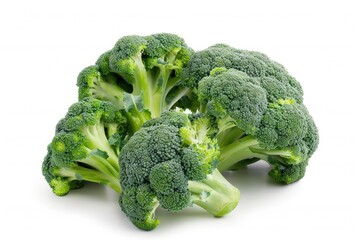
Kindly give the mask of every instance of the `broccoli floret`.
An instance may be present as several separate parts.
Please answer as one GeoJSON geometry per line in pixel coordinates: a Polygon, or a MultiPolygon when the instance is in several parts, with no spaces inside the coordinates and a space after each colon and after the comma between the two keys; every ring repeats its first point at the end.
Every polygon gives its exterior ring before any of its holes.
{"type": "Polygon", "coordinates": [[[270,104],[267,111],[263,116],[262,120],[256,132],[252,135],[246,135],[223,147],[219,169],[224,170],[246,159],[251,159],[256,158],[268,161],[272,168],[268,174],[277,182],[288,184],[299,180],[304,176],[306,167],[309,159],[317,147],[318,143],[318,134],[314,123],[304,105],[295,103],[293,100],[279,100],[278,103],[270,104]]]}
{"type": "Polygon", "coordinates": [[[189,89],[180,83],[182,70],[187,64],[193,52],[186,44],[183,39],[176,35],[165,33],[161,33],[143,37],[134,35],[124,37],[118,40],[114,47],[110,50],[102,54],[96,62],[96,65],[85,68],[80,74],[78,78],[79,94],[79,100],[89,97],[113,102],[120,109],[125,109],[131,130],[131,134],[137,131],[146,121],[159,116],[163,112],[175,107],[178,102],[183,102],[182,97],[186,95],[191,96],[189,89]]]}
{"type": "Polygon", "coordinates": [[[160,221],[154,218],[155,211],[159,205],[155,192],[152,190],[148,184],[144,184],[137,186],[128,186],[121,191],[121,196],[119,200],[120,205],[122,209],[127,215],[131,220],[134,225],[141,229],[149,231],[157,227],[160,221]]]}
{"type": "Polygon", "coordinates": [[[294,165],[290,165],[284,164],[280,161],[277,161],[275,157],[273,162],[270,156],[268,161],[272,163],[272,167],[270,171],[269,172],[269,176],[276,182],[285,184],[289,184],[299,180],[300,179],[305,175],[306,167],[308,163],[308,159],[298,164],[294,165]]]}
{"type": "Polygon", "coordinates": [[[64,119],[61,120],[57,126],[56,133],[51,143],[48,148],[48,153],[44,160],[42,169],[44,177],[52,188],[54,193],[59,196],[67,194],[72,189],[79,188],[83,186],[84,181],[100,183],[110,186],[116,191],[120,193],[120,186],[118,182],[119,174],[119,166],[118,161],[122,136],[126,131],[126,119],[116,106],[109,102],[87,98],[72,105],[69,109],[64,119]]]}
{"type": "MultiPolygon", "coordinates": [[[[222,71],[225,69],[215,69],[210,76],[202,79],[199,84],[199,99],[202,104],[206,106],[207,110],[213,116],[220,119],[228,119],[228,122],[233,122],[248,134],[254,132],[262,117],[267,107],[266,91],[262,88],[257,80],[248,76],[246,73],[233,69],[222,71]]],[[[228,123],[223,122],[226,126],[228,123]]]]}
{"type": "Polygon", "coordinates": [[[261,78],[251,77],[244,72],[233,69],[215,68],[208,77],[204,77],[198,84],[198,93],[202,112],[214,117],[218,125],[217,137],[220,145],[220,162],[218,168],[221,171],[237,168],[254,162],[261,159],[268,161],[273,168],[268,174],[277,182],[290,183],[303,178],[308,160],[317,147],[318,141],[318,133],[315,125],[305,106],[292,98],[279,98],[274,102],[270,102],[274,95],[269,98],[267,91],[262,85],[261,78]]]}
{"type": "Polygon", "coordinates": [[[144,37],[132,35],[121,38],[112,49],[102,54],[96,63],[97,67],[94,66],[97,78],[108,84],[103,84],[100,86],[107,89],[98,89],[100,84],[95,84],[96,90],[94,95],[93,87],[89,90],[88,78],[83,77],[89,75],[89,69],[84,69],[85,73],[80,74],[78,82],[79,88],[79,98],[88,97],[92,97],[113,102],[121,109],[125,109],[133,133],[137,131],[143,123],[152,118],[158,117],[163,112],[173,107],[189,90],[184,86],[179,84],[182,70],[187,64],[193,51],[186,45],[183,39],[173,34],[162,33],[144,37]],[[112,83],[113,89],[105,88],[112,83]]]}
{"type": "Polygon", "coordinates": [[[155,118],[148,121],[142,126],[147,127],[159,125],[168,125],[180,128],[188,124],[189,120],[188,116],[185,114],[181,114],[177,111],[168,111],[161,114],[161,118],[155,118]]]}
{"type": "Polygon", "coordinates": [[[179,211],[192,204],[196,204],[216,216],[223,216],[235,208],[239,200],[240,194],[238,190],[225,180],[216,168],[219,161],[219,150],[214,129],[208,119],[204,117],[196,117],[191,120],[184,112],[164,112],[160,117],[149,121],[137,132],[132,136],[122,149],[120,160],[120,181],[123,191],[120,196],[119,202],[123,211],[137,227],[146,230],[150,230],[156,227],[159,222],[155,217],[155,210],[159,206],[170,211],[179,211]]]}
{"type": "Polygon", "coordinates": [[[217,44],[206,49],[193,54],[187,66],[183,70],[182,78],[182,83],[196,92],[201,79],[208,76],[214,68],[219,68],[236,69],[245,73],[249,76],[258,78],[259,83],[267,93],[268,101],[272,102],[280,98],[294,98],[297,102],[301,103],[302,101],[303,92],[300,84],[286,70],[283,66],[269,58],[264,54],[257,52],[237,49],[224,44],[217,44]]]}
{"type": "Polygon", "coordinates": [[[121,38],[109,52],[97,62],[101,67],[100,69],[104,75],[112,73],[119,76],[132,86],[132,95],[140,98],[138,103],[143,108],[148,110],[153,118],[158,117],[163,112],[171,108],[176,102],[180,98],[187,92],[187,88],[178,86],[182,70],[187,64],[193,51],[186,45],[183,39],[173,34],[162,33],[144,37],[140,36],[128,36],[121,38]],[[171,94],[171,99],[166,98],[171,94]]]}
{"type": "Polygon", "coordinates": [[[82,180],[77,180],[75,179],[71,181],[64,181],[61,177],[54,175],[54,170],[55,172],[57,167],[56,167],[52,161],[52,153],[51,146],[48,146],[48,150],[47,155],[46,155],[42,164],[42,172],[45,179],[53,190],[56,195],[61,196],[65,195],[72,189],[77,189],[83,187],[84,183],[82,180]]]}

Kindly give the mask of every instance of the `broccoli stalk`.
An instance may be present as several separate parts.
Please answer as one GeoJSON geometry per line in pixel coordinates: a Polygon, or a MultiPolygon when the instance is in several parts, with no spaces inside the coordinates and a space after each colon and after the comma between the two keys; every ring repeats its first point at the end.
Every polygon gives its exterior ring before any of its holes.
{"type": "Polygon", "coordinates": [[[255,139],[251,136],[247,136],[245,137],[240,139],[232,142],[229,144],[220,148],[221,155],[221,159],[220,163],[218,167],[219,171],[224,171],[244,160],[249,159],[256,158],[266,160],[263,158],[267,155],[263,155],[256,153],[252,152],[250,149],[251,146],[255,146],[259,144],[258,143],[256,139],[255,139]]]}
{"type": "Polygon", "coordinates": [[[54,168],[52,174],[56,177],[50,181],[50,186],[52,187],[55,194],[60,196],[66,194],[72,187],[67,183],[74,181],[85,181],[97,183],[109,186],[115,191],[119,193],[121,192],[120,185],[118,179],[118,174],[111,174],[107,172],[104,172],[98,169],[94,170],[83,167],[77,166],[72,167],[54,168]],[[66,178],[66,181],[62,180],[66,178]]]}
{"type": "Polygon", "coordinates": [[[206,179],[199,181],[188,181],[188,189],[191,194],[191,202],[201,207],[216,217],[221,217],[225,215],[234,209],[237,205],[240,198],[239,191],[230,184],[221,174],[217,168],[212,173],[207,175],[206,179]]]}

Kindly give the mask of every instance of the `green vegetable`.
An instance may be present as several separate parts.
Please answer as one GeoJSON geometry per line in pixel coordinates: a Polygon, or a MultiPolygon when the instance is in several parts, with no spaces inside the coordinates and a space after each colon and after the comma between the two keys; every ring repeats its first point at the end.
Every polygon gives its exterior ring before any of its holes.
{"type": "Polygon", "coordinates": [[[126,131],[126,119],[122,114],[112,103],[93,99],[85,99],[72,105],[69,109],[65,117],[58,123],[56,133],[51,143],[48,147],[48,153],[44,160],[42,170],[44,176],[56,195],[62,196],[67,194],[70,190],[82,187],[85,181],[94,182],[108,185],[116,191],[120,193],[119,174],[119,167],[118,160],[120,152],[120,145],[123,135],[126,131]]]}
{"type": "Polygon", "coordinates": [[[192,204],[196,204],[215,216],[220,217],[232,211],[238,203],[240,195],[239,191],[228,182],[216,168],[219,161],[219,150],[211,123],[207,118],[199,117],[190,121],[186,114],[178,112],[165,112],[158,118],[148,121],[139,131],[134,134],[122,149],[120,160],[121,172],[120,170],[122,192],[120,198],[120,205],[123,211],[137,227],[146,230],[152,230],[160,223],[155,217],[155,210],[159,206],[170,211],[179,211],[192,204]]]}
{"type": "Polygon", "coordinates": [[[196,92],[199,83],[202,78],[209,76],[211,71],[215,68],[235,69],[243,72],[252,77],[258,77],[267,93],[270,102],[273,102],[280,98],[294,98],[297,102],[301,103],[303,94],[302,87],[287,71],[283,66],[267,57],[266,55],[258,52],[236,49],[224,44],[217,44],[202,51],[199,51],[192,55],[187,67],[183,71],[182,79],[182,84],[193,89],[196,92]]]}
{"type": "Polygon", "coordinates": [[[273,167],[268,174],[277,182],[288,184],[300,180],[304,175],[308,160],[316,149],[318,144],[318,133],[314,121],[303,104],[295,100],[296,95],[290,96],[288,92],[281,90],[283,85],[273,85],[269,94],[268,82],[261,77],[251,77],[245,73],[235,69],[215,68],[208,77],[204,77],[198,84],[198,93],[202,111],[216,118],[219,130],[217,135],[221,151],[219,167],[220,171],[235,169],[261,159],[265,160],[273,167]],[[278,86],[280,90],[274,88],[278,86]]]}
{"type": "Polygon", "coordinates": [[[180,84],[180,77],[182,70],[187,64],[193,51],[185,43],[183,39],[173,34],[162,33],[144,37],[134,35],[130,36],[126,36],[117,41],[114,47],[100,56],[96,63],[96,66],[91,66],[83,70],[78,77],[79,95],[79,99],[90,97],[96,98],[113,102],[118,108],[126,110],[128,120],[133,132],[137,131],[143,123],[152,118],[158,117],[161,113],[170,109],[177,103],[181,97],[187,94],[188,88],[180,84]]]}
{"type": "Polygon", "coordinates": [[[139,229],[152,230],[160,223],[154,215],[158,206],[175,213],[189,206],[198,205],[214,216],[221,217],[232,211],[238,204],[240,192],[223,177],[221,171],[235,170],[263,159],[271,165],[269,175],[275,182],[289,184],[299,180],[304,176],[310,158],[317,148],[319,140],[318,129],[303,102],[303,91],[299,82],[287,72],[285,68],[262,53],[237,49],[224,44],[217,44],[201,51],[195,52],[177,35],[165,33],[146,36],[131,35],[120,38],[112,49],[100,55],[95,64],[87,67],[80,72],[77,79],[78,101],[70,107],[65,117],[57,124],[55,134],[48,148],[42,167],[42,173],[55,194],[59,196],[66,195],[70,190],[83,187],[87,181],[108,185],[120,195],[119,203],[124,213],[139,229]]]}

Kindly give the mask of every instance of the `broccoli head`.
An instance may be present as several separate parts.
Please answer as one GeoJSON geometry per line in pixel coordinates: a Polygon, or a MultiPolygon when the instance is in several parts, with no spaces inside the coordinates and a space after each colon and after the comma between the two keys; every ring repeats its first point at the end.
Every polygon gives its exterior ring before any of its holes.
{"type": "Polygon", "coordinates": [[[273,169],[268,173],[276,182],[289,183],[302,179],[308,160],[316,149],[318,142],[318,133],[314,121],[304,105],[293,98],[280,98],[285,95],[279,94],[277,101],[271,101],[276,95],[269,96],[267,87],[263,83],[262,78],[252,77],[241,71],[233,69],[216,68],[211,71],[210,76],[203,78],[198,85],[198,93],[202,111],[216,119],[218,126],[217,136],[220,147],[220,157],[219,170],[223,171],[249,164],[261,159],[268,161],[273,169]]]}
{"type": "Polygon", "coordinates": [[[182,83],[186,86],[196,91],[199,83],[203,78],[209,76],[211,71],[215,68],[235,69],[243,72],[252,77],[256,77],[265,91],[270,102],[274,101],[280,98],[293,98],[301,104],[303,93],[301,86],[294,77],[292,77],[282,65],[272,60],[264,54],[257,52],[237,49],[224,44],[217,44],[206,49],[193,54],[187,66],[183,70],[182,79],[183,77],[182,83]]]}
{"type": "Polygon", "coordinates": [[[173,34],[161,33],[143,37],[134,35],[124,37],[118,40],[114,47],[100,56],[95,65],[84,69],[80,74],[78,78],[79,94],[79,99],[90,97],[113,102],[120,109],[125,109],[130,126],[135,133],[143,123],[152,118],[158,117],[161,113],[170,109],[178,102],[180,98],[189,92],[188,88],[181,84],[180,85],[182,69],[186,67],[193,50],[188,47],[182,38],[173,34]]]}
{"type": "Polygon", "coordinates": [[[219,119],[226,119],[226,124],[223,120],[224,127],[233,124],[235,124],[248,133],[254,132],[262,117],[267,107],[266,91],[261,86],[259,81],[255,78],[249,77],[246,73],[233,69],[227,70],[223,68],[216,68],[211,72],[211,76],[202,79],[199,84],[199,89],[198,93],[201,104],[206,107],[207,111],[213,116],[219,119]]]}
{"type": "Polygon", "coordinates": [[[119,166],[118,161],[121,143],[126,133],[126,119],[118,108],[110,102],[87,98],[72,105],[69,109],[64,119],[60,120],[57,126],[55,135],[51,143],[48,148],[48,152],[44,160],[42,169],[44,176],[56,195],[65,195],[72,189],[78,188],[83,186],[84,181],[96,182],[108,185],[118,192],[120,192],[120,186],[118,182],[119,174],[119,166]]]}
{"type": "Polygon", "coordinates": [[[203,116],[190,119],[186,113],[172,111],[163,113],[161,117],[153,119],[144,124],[142,128],[132,136],[122,149],[120,160],[120,181],[123,191],[120,196],[119,202],[123,211],[137,227],[146,230],[150,230],[156,227],[160,222],[155,217],[155,210],[159,206],[170,211],[179,211],[192,204],[196,204],[215,216],[223,216],[235,208],[239,200],[240,192],[228,182],[224,178],[216,168],[219,161],[219,149],[212,123],[203,116]]]}

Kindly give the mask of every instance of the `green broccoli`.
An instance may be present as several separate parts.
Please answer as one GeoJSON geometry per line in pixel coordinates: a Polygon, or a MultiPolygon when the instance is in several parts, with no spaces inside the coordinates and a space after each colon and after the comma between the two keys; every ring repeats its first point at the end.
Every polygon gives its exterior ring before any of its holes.
{"type": "Polygon", "coordinates": [[[207,77],[214,68],[236,69],[245,73],[251,77],[258,77],[262,86],[266,91],[270,102],[276,101],[278,99],[277,95],[282,95],[282,98],[294,98],[297,102],[301,103],[303,94],[302,88],[295,78],[291,76],[283,66],[272,60],[264,54],[257,52],[237,49],[224,44],[217,44],[206,49],[193,54],[187,66],[183,70],[182,79],[181,83],[192,89],[196,92],[199,83],[202,78],[207,77]]]}
{"type": "Polygon", "coordinates": [[[120,194],[119,205],[134,225],[143,230],[153,230],[160,222],[155,216],[156,208],[161,207],[169,211],[176,212],[194,204],[199,206],[216,217],[221,217],[231,212],[238,204],[241,193],[222,176],[221,171],[234,170],[261,160],[268,162],[271,168],[268,174],[275,182],[287,184],[300,180],[304,175],[310,158],[317,148],[319,140],[317,127],[303,103],[303,89],[296,79],[289,74],[285,68],[262,53],[236,49],[224,44],[218,44],[194,53],[178,35],[164,33],[147,36],[126,36],[118,40],[113,48],[100,56],[95,64],[82,70],[77,79],[79,101],[70,107],[65,117],[58,122],[54,137],[49,145],[42,166],[42,173],[56,195],[66,195],[70,190],[83,187],[86,182],[94,182],[109,186],[120,194]]]}
{"type": "MultiPolygon", "coordinates": [[[[220,147],[220,162],[218,168],[221,171],[237,168],[254,162],[260,159],[266,160],[272,167],[269,174],[275,181],[288,184],[303,178],[308,160],[316,149],[318,144],[318,133],[314,122],[306,108],[302,103],[296,102],[295,96],[287,98],[286,91],[275,91],[269,92],[261,77],[252,77],[241,71],[233,69],[215,68],[208,77],[204,77],[198,84],[198,92],[201,111],[208,114],[216,119],[218,126],[217,136],[220,147]]],[[[277,86],[273,84],[272,89],[277,86]]],[[[284,87],[280,84],[278,88],[284,87]]]]}
{"type": "Polygon", "coordinates": [[[230,212],[235,208],[239,200],[240,192],[224,178],[216,168],[219,161],[219,150],[213,126],[207,118],[199,116],[191,119],[184,113],[171,111],[163,113],[161,117],[153,119],[145,123],[141,129],[132,136],[122,149],[120,157],[120,180],[122,191],[119,202],[123,211],[137,227],[146,230],[152,230],[160,223],[155,217],[155,210],[159,206],[170,211],[179,211],[192,204],[196,204],[215,216],[221,217],[230,212]]]}
{"type": "Polygon", "coordinates": [[[91,97],[112,102],[121,109],[126,110],[128,120],[133,132],[137,131],[143,123],[152,118],[158,117],[161,113],[170,109],[175,105],[180,98],[188,93],[188,88],[180,84],[180,77],[182,70],[187,64],[193,51],[185,43],[183,39],[173,34],[162,33],[144,37],[140,36],[126,36],[120,39],[111,50],[106,52],[100,56],[96,63],[96,66],[91,66],[83,70],[78,77],[79,95],[80,100],[86,97],[91,97]]]}
{"type": "Polygon", "coordinates": [[[85,181],[100,183],[107,185],[114,189],[115,191],[120,192],[119,175],[119,167],[118,160],[121,146],[127,127],[126,119],[116,106],[109,102],[87,98],[72,105],[69,109],[64,119],[60,120],[56,128],[56,133],[51,143],[48,147],[48,152],[44,160],[42,170],[44,176],[56,195],[62,196],[67,194],[70,190],[82,187],[85,181]]]}

